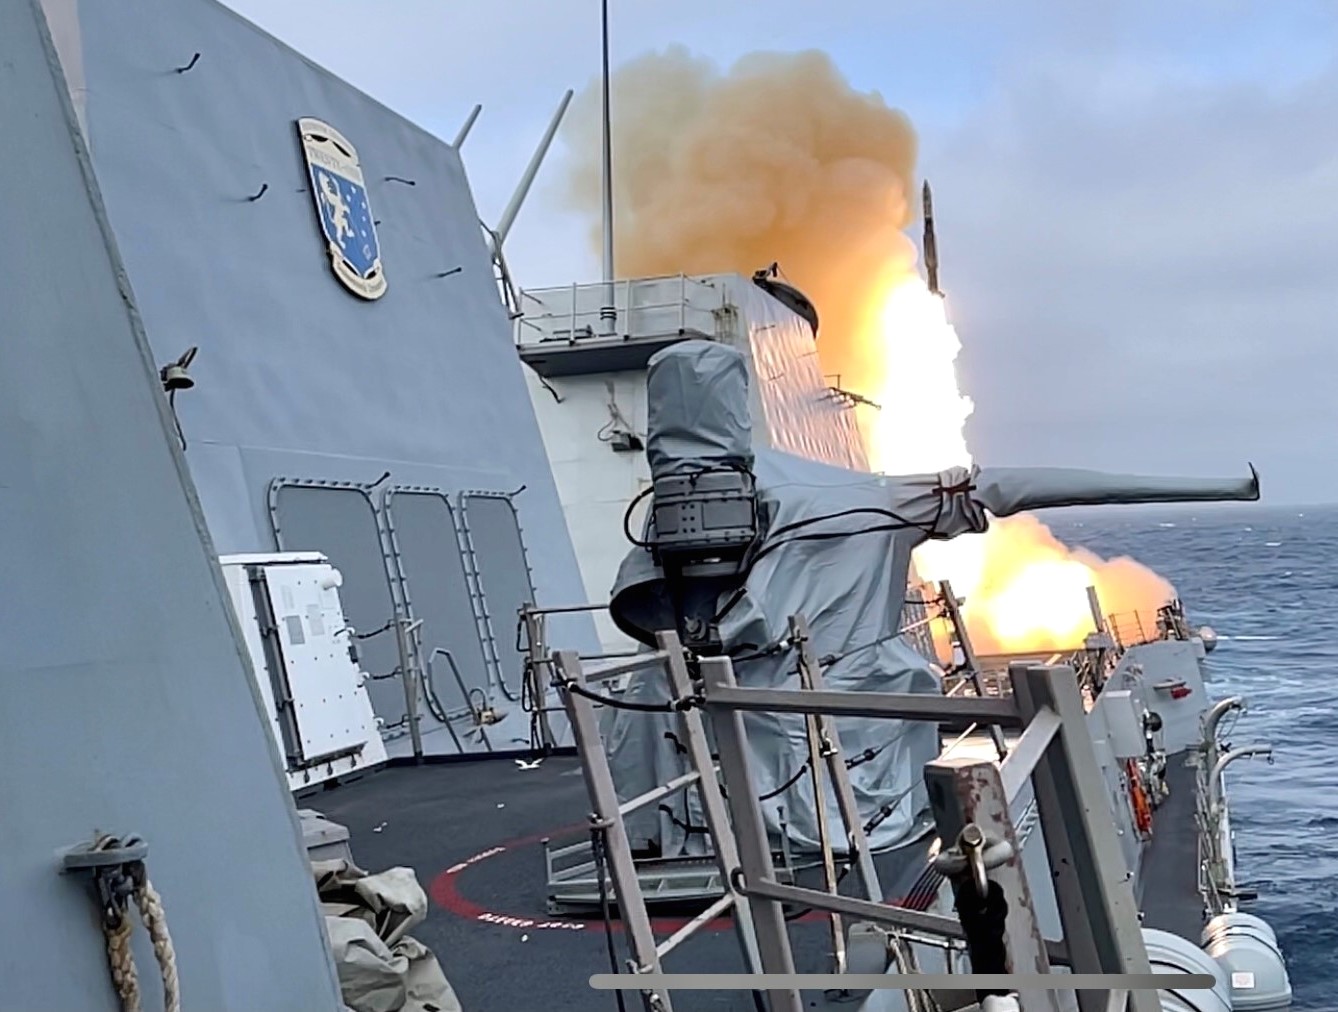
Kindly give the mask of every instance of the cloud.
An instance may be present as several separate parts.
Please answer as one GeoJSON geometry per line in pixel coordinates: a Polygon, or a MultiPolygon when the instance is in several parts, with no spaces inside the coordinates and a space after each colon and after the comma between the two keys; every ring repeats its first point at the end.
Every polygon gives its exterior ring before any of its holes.
{"type": "Polygon", "coordinates": [[[935,183],[942,271],[965,348],[959,362],[976,407],[971,439],[983,459],[1077,463],[1168,471],[1232,468],[1250,456],[1260,464],[1273,500],[1338,496],[1338,482],[1312,474],[1326,432],[1338,425],[1338,401],[1328,391],[1338,360],[1332,335],[1338,315],[1338,202],[1338,136],[1324,126],[1338,99],[1338,69],[1331,65],[1283,88],[1258,80],[1222,79],[1175,61],[1151,66],[1125,51],[1106,58],[1038,61],[1005,77],[988,103],[948,138],[922,130],[926,152],[922,167],[935,183]]]}

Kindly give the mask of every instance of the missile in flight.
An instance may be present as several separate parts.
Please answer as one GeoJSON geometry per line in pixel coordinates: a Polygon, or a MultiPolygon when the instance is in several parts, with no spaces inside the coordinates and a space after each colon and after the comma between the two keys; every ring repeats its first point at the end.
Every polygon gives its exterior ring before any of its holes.
{"type": "Polygon", "coordinates": [[[923,184],[922,203],[924,224],[923,243],[923,253],[926,267],[928,287],[931,293],[942,295],[939,285],[938,274],[938,258],[935,235],[931,189],[927,178],[923,184]]]}

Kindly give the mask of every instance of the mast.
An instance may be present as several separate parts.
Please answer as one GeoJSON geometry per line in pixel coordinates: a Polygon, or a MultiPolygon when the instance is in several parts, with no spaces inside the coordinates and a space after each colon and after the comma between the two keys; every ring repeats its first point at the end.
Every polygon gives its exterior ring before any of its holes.
{"type": "Polygon", "coordinates": [[[564,94],[554,115],[531,159],[511,199],[505,209],[495,231],[498,251],[507,237],[541,167],[545,159],[573,96],[574,92],[568,89],[564,94]]]}
{"type": "Polygon", "coordinates": [[[604,300],[600,315],[601,320],[607,327],[607,332],[613,333],[616,318],[614,275],[612,168],[610,97],[610,73],[608,0],[601,0],[602,14],[602,69],[601,73],[602,101],[602,209],[604,300]]]}

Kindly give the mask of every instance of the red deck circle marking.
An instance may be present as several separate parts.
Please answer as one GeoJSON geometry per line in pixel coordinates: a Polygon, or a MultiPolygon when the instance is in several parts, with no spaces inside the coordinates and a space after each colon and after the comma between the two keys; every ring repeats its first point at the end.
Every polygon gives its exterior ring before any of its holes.
{"type": "MultiPolygon", "coordinates": [[[[578,833],[587,827],[578,824],[549,832],[512,839],[483,850],[447,868],[431,881],[428,892],[434,902],[441,908],[464,919],[520,931],[562,931],[605,930],[602,920],[581,920],[565,918],[540,918],[505,913],[485,908],[461,893],[457,884],[459,878],[471,868],[499,856],[540,842],[578,833]]],[[[658,933],[672,933],[690,922],[690,918],[651,917],[652,929],[658,933]]],[[[732,919],[721,916],[702,926],[702,931],[720,931],[733,927],[732,919]]],[[[821,913],[809,912],[791,923],[803,922],[822,918],[821,913]]],[[[623,932],[622,920],[613,920],[610,926],[614,932],[623,932]]]]}

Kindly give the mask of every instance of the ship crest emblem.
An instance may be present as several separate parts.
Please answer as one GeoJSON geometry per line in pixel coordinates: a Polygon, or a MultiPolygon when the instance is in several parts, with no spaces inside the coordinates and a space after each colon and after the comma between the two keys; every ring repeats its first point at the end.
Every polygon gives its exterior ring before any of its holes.
{"type": "Polygon", "coordinates": [[[370,209],[367,190],[356,150],[340,133],[322,121],[312,118],[301,118],[297,123],[319,222],[327,243],[332,269],[337,279],[354,294],[371,301],[380,298],[387,289],[374,222],[370,209]]]}

